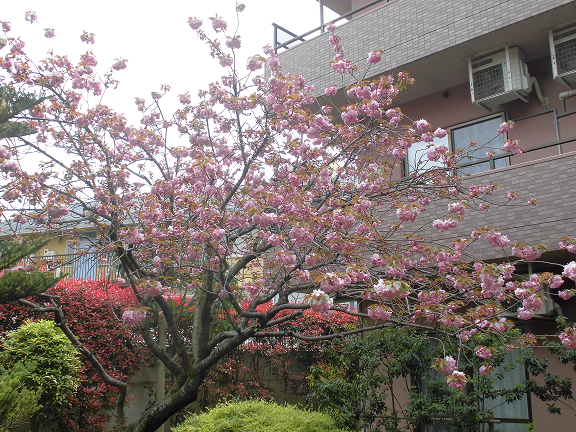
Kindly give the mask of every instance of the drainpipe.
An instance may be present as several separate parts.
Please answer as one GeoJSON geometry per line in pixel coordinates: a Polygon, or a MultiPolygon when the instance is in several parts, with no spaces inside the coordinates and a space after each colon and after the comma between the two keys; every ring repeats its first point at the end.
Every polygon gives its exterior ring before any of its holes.
{"type": "Polygon", "coordinates": [[[325,32],[324,23],[324,15],[323,11],[324,7],[324,0],[319,0],[320,14],[320,29],[321,33],[323,33],[325,32]]]}
{"type": "Polygon", "coordinates": [[[565,99],[566,99],[575,95],[576,95],[576,89],[572,89],[564,92],[562,92],[559,94],[559,98],[562,102],[563,108],[564,113],[566,113],[566,103],[565,99]]]}
{"type": "Polygon", "coordinates": [[[542,106],[546,106],[548,103],[548,98],[544,97],[541,91],[540,87],[536,78],[535,77],[531,77],[531,85],[533,85],[535,89],[538,98],[542,106]]]}

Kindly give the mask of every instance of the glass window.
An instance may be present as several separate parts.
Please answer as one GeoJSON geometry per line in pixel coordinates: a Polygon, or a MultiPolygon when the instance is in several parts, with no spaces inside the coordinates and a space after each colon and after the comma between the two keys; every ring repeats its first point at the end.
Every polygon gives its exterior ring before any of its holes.
{"type": "MultiPolygon", "coordinates": [[[[485,159],[488,152],[492,152],[496,156],[507,153],[503,148],[505,142],[505,138],[504,134],[498,134],[497,130],[503,120],[503,116],[499,115],[494,117],[458,127],[451,128],[451,141],[453,150],[463,149],[466,156],[462,159],[462,163],[472,162],[476,159],[485,159]],[[470,147],[471,142],[477,143],[476,147],[470,147]]],[[[460,174],[474,174],[486,171],[490,169],[505,167],[507,158],[501,158],[470,165],[464,167],[459,170],[460,174]]]]}
{"type": "MultiPolygon", "coordinates": [[[[426,155],[427,149],[431,143],[421,141],[414,144],[408,149],[407,162],[407,172],[410,173],[416,171],[423,171],[435,167],[443,166],[441,160],[437,161],[429,161],[426,155]]],[[[432,144],[436,146],[442,145],[450,149],[448,135],[443,138],[435,138],[432,144]]]]}

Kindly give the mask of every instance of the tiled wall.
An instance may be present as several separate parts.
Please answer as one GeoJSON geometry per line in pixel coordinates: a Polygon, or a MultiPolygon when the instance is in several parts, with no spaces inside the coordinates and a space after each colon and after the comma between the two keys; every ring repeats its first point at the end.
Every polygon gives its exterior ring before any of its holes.
{"type": "MultiPolygon", "coordinates": [[[[471,184],[479,185],[497,182],[501,187],[486,203],[493,204],[488,211],[468,211],[457,228],[442,233],[430,226],[425,230],[429,240],[445,243],[461,237],[470,237],[471,230],[488,225],[499,229],[510,238],[512,244],[520,241],[533,244],[543,244],[551,250],[559,249],[558,238],[567,235],[576,236],[576,200],[574,194],[576,163],[576,151],[565,154],[481,174],[465,179],[463,183],[467,188],[471,184]],[[503,206],[507,201],[506,196],[509,191],[517,193],[521,198],[503,206]],[[537,206],[530,206],[526,203],[532,198],[537,198],[537,206]]],[[[485,239],[480,239],[466,251],[481,259],[491,259],[502,257],[501,249],[491,246],[485,239]]],[[[447,217],[447,205],[449,201],[431,205],[417,220],[421,225],[424,221],[447,217]]],[[[409,232],[412,224],[406,224],[405,232],[409,232]]]]}
{"type": "MultiPolygon", "coordinates": [[[[445,49],[571,2],[567,0],[395,0],[340,26],[336,33],[343,37],[346,56],[361,67],[356,76],[362,76],[367,65],[365,60],[368,52],[377,49],[384,49],[386,54],[378,65],[371,67],[370,76],[385,72],[445,49]]],[[[328,42],[329,33],[325,33],[279,54],[285,72],[301,73],[319,91],[330,85],[350,84],[350,78],[345,77],[343,82],[342,77],[329,69],[328,63],[333,57],[333,52],[328,42]]]]}

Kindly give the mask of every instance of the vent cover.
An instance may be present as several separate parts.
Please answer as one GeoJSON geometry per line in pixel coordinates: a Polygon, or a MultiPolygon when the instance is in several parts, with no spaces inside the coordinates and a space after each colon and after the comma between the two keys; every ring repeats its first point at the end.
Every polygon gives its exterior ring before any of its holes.
{"type": "Polygon", "coordinates": [[[478,71],[473,73],[473,82],[475,94],[475,97],[479,99],[484,99],[491,96],[505,91],[503,65],[499,64],[478,71]]]}
{"type": "Polygon", "coordinates": [[[569,87],[576,81],[576,26],[573,26],[549,31],[549,38],[553,72],[553,76],[556,81],[569,87]]]}
{"type": "Polygon", "coordinates": [[[529,93],[531,86],[527,67],[523,61],[523,53],[519,48],[506,46],[504,50],[495,52],[493,54],[468,60],[469,64],[469,71],[471,98],[475,105],[488,108],[517,99],[523,99],[529,93]]]}

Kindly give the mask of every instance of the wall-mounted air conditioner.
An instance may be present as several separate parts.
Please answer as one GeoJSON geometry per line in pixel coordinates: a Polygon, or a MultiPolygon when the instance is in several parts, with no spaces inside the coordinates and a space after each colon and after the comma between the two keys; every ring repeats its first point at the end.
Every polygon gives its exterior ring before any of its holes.
{"type": "Polygon", "coordinates": [[[576,24],[562,29],[554,29],[549,31],[549,40],[554,80],[570,88],[572,84],[576,82],[576,24]]]}
{"type": "Polygon", "coordinates": [[[517,99],[521,99],[527,102],[526,97],[531,89],[532,84],[524,58],[523,52],[517,47],[511,47],[505,46],[503,50],[485,56],[468,58],[471,98],[473,104],[480,107],[488,108],[517,99]]]}

